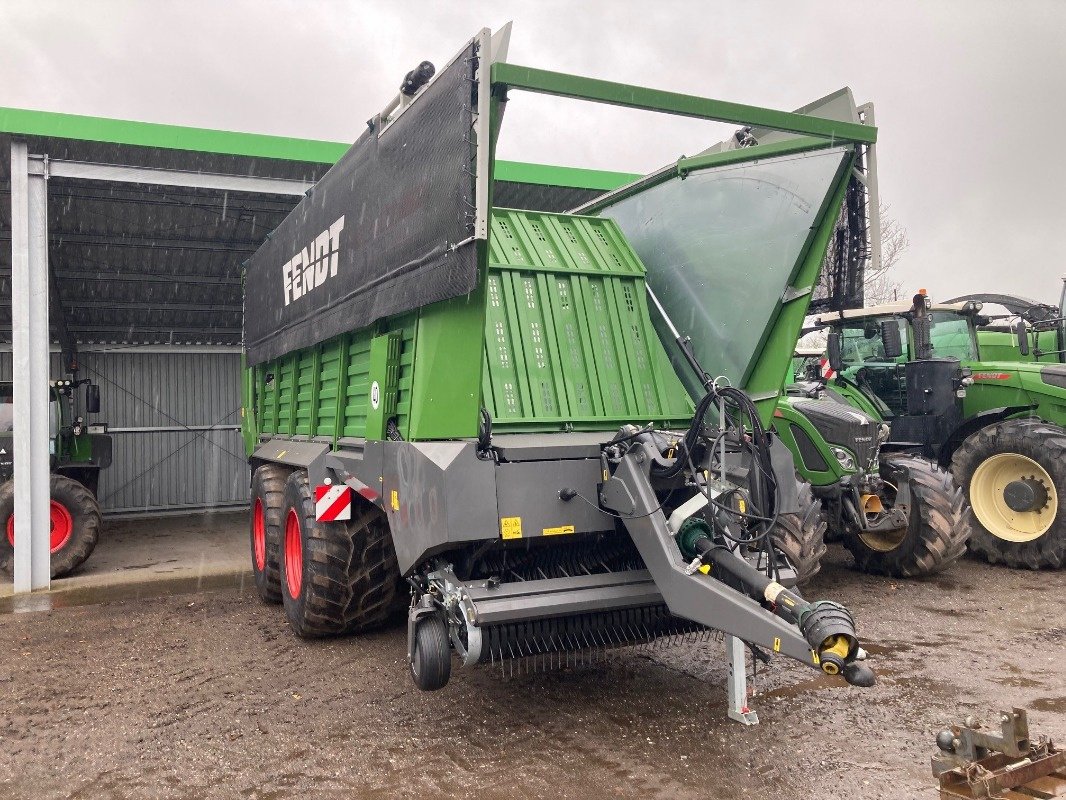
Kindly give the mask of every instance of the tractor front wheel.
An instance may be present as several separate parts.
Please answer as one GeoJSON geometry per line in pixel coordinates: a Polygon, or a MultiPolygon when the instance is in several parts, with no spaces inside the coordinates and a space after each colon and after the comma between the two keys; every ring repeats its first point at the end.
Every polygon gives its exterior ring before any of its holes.
{"type": "Polygon", "coordinates": [[[1060,568],[1066,565],[1066,503],[1060,502],[1060,495],[1066,491],[1066,429],[1039,420],[1015,419],[983,428],[966,439],[952,457],[952,471],[967,493],[976,523],[969,549],[994,564],[1001,563],[1014,568],[1060,568]]]}
{"type": "MultiPolygon", "coordinates": [[[[64,577],[85,562],[93,551],[98,541],[101,519],[99,506],[92,492],[80,483],[62,475],[52,474],[50,478],[50,573],[52,578],[64,577]]],[[[13,571],[15,535],[14,530],[14,480],[0,485],[0,554],[0,568],[10,575],[13,571]]]]}
{"type": "Polygon", "coordinates": [[[845,536],[843,544],[852,553],[857,569],[868,573],[903,578],[924,576],[939,572],[964,554],[970,529],[963,493],[950,474],[927,459],[906,455],[894,455],[884,459],[886,465],[902,468],[893,473],[905,472],[911,499],[908,526],[894,531],[860,532],[845,536]]]}
{"type": "Polygon", "coordinates": [[[825,536],[826,527],[821,502],[812,496],[810,484],[802,482],[799,492],[799,506],[801,510],[797,513],[779,514],[771,535],[774,548],[788,559],[795,569],[797,577],[796,582],[797,586],[802,586],[820,571],[820,561],[826,551],[825,536]]]}

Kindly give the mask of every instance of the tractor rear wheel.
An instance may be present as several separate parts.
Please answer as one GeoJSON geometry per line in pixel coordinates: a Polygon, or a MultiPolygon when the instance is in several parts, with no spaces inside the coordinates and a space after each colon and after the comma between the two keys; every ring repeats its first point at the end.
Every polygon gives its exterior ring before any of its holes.
{"type": "Polygon", "coordinates": [[[975,522],[969,549],[993,564],[1001,563],[1014,568],[1060,568],[1066,565],[1066,504],[1059,499],[1066,490],[1066,429],[1040,420],[1009,420],[983,428],[967,438],[956,451],[952,460],[952,470],[969,498],[975,522]]]}
{"type": "Polygon", "coordinates": [[[800,512],[778,515],[777,521],[771,533],[771,538],[777,551],[787,557],[794,567],[797,575],[797,586],[802,586],[820,571],[820,561],[826,551],[825,536],[826,527],[821,502],[812,496],[810,484],[802,481],[799,492],[799,502],[800,512]]]}
{"type": "Polygon", "coordinates": [[[251,491],[251,523],[250,538],[253,572],[257,593],[264,602],[276,604],[282,602],[282,589],[279,562],[282,527],[284,516],[284,487],[290,471],[276,464],[264,464],[256,469],[252,476],[251,491]]]}
{"type": "MultiPolygon", "coordinates": [[[[101,525],[101,513],[94,494],[81,483],[62,475],[52,474],[50,478],[50,574],[53,579],[69,574],[87,560],[97,544],[101,525]]],[[[14,480],[0,486],[0,546],[0,567],[9,574],[13,573],[14,539],[14,480]]]]}
{"type": "Polygon", "coordinates": [[[309,638],[367,631],[393,621],[402,605],[399,570],[389,528],[384,513],[375,506],[356,497],[351,521],[330,523],[316,522],[312,494],[305,470],[296,470],[286,481],[284,491],[284,516],[281,528],[280,567],[283,605],[290,624],[299,636],[309,638]]]}
{"type": "Polygon", "coordinates": [[[845,537],[844,544],[854,557],[857,568],[863,572],[901,578],[925,576],[941,571],[964,554],[971,529],[963,493],[953,480],[951,474],[927,459],[909,455],[885,456],[885,462],[905,469],[912,502],[907,527],[892,531],[873,533],[856,533],[845,537]]]}

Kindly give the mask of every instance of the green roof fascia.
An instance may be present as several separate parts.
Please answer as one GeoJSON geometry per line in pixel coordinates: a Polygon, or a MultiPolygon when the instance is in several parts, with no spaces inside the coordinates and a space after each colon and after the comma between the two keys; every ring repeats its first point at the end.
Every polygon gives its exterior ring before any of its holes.
{"type": "MultiPolygon", "coordinates": [[[[333,165],[350,148],[351,144],[305,139],[103,118],[53,112],[0,107],[0,133],[46,137],[249,157],[258,157],[333,165]]],[[[496,161],[494,175],[497,180],[600,190],[611,190],[630,182],[640,176],[626,173],[505,161],[496,161]]]]}
{"type": "Polygon", "coordinates": [[[492,67],[492,84],[547,94],[754,127],[763,127],[786,132],[866,143],[875,143],[876,128],[871,126],[723,101],[526,67],[507,63],[495,63],[492,67]]]}
{"type": "Polygon", "coordinates": [[[145,122],[120,120],[24,109],[0,108],[0,133],[37,136],[250,157],[259,157],[327,164],[335,163],[351,145],[262,134],[243,133],[145,122]]]}

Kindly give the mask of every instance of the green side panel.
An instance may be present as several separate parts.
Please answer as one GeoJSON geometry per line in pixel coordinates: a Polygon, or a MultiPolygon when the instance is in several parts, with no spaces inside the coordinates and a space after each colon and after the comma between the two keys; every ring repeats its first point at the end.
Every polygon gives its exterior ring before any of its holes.
{"type": "MultiPolygon", "coordinates": [[[[469,438],[477,435],[481,397],[482,362],[485,330],[485,294],[483,284],[471,294],[427,306],[420,310],[414,338],[414,367],[411,378],[409,419],[400,421],[400,430],[409,440],[429,440],[469,438]]],[[[397,406],[403,406],[403,373],[401,369],[401,399],[397,406]]]]}
{"type": "Polygon", "coordinates": [[[254,449],[260,430],[258,422],[260,418],[257,391],[257,370],[247,368],[244,355],[242,353],[241,364],[241,397],[242,401],[241,412],[242,440],[246,452],[249,456],[254,449]]]}
{"type": "Polygon", "coordinates": [[[366,438],[380,440],[385,438],[387,422],[396,414],[398,395],[400,357],[402,345],[402,335],[397,331],[372,338],[369,357],[370,367],[369,376],[370,382],[369,405],[366,424],[366,438]]]}
{"type": "Polygon", "coordinates": [[[485,405],[493,416],[495,430],[607,429],[629,421],[685,422],[693,408],[649,322],[642,264],[611,220],[499,209],[493,210],[491,227],[483,372],[485,405]]]}
{"type": "Polygon", "coordinates": [[[345,375],[345,390],[343,396],[340,437],[363,437],[366,430],[369,390],[370,347],[373,332],[369,328],[349,334],[348,358],[343,367],[345,375]]]}
{"type": "Polygon", "coordinates": [[[335,438],[337,431],[338,402],[342,360],[346,357],[346,337],[342,336],[322,343],[320,349],[318,377],[315,402],[313,406],[314,416],[314,424],[312,428],[314,435],[335,438]]]}

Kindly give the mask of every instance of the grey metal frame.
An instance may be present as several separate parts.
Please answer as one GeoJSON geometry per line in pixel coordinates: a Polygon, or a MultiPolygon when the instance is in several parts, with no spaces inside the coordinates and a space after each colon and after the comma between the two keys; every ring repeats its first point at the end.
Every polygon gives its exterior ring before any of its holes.
{"type": "Polygon", "coordinates": [[[12,142],[11,147],[12,265],[12,345],[14,373],[24,379],[14,383],[14,413],[19,422],[14,431],[15,497],[14,592],[20,594],[50,586],[49,439],[48,409],[49,397],[49,321],[47,199],[47,172],[34,169],[25,142],[12,142]]]}
{"type": "MultiPolygon", "coordinates": [[[[49,177],[78,178],[105,182],[157,185],[300,197],[313,185],[305,181],[205,173],[51,159],[46,155],[30,155],[27,143],[15,141],[11,143],[12,263],[12,355],[14,374],[21,377],[14,384],[15,415],[20,422],[15,431],[14,450],[16,468],[15,513],[14,594],[22,594],[50,587],[50,550],[48,401],[50,370],[47,185],[49,177]]],[[[73,331],[85,331],[87,327],[74,327],[73,331]]]]}

